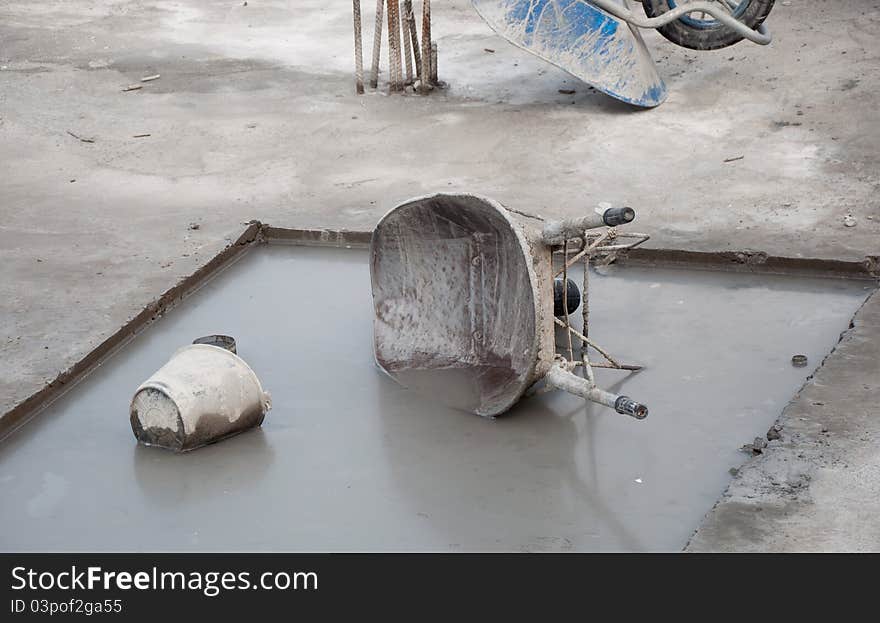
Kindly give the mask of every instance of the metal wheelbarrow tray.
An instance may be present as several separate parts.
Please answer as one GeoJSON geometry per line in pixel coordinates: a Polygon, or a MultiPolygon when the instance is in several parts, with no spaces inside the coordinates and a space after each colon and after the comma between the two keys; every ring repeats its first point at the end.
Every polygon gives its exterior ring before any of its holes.
{"type": "Polygon", "coordinates": [[[681,5],[661,15],[651,18],[631,12],[623,0],[472,0],[473,6],[490,27],[509,42],[570,73],[598,90],[623,101],[641,107],[656,107],[667,98],[667,89],[637,28],[658,28],[697,11],[709,15],[737,35],[760,44],[770,43],[770,36],[761,24],[754,30],[744,25],[715,2],[695,2],[681,5]]]}

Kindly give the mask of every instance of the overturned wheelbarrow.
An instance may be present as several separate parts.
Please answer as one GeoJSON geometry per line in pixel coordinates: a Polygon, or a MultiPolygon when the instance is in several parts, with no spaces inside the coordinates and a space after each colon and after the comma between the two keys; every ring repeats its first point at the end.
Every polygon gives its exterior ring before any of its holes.
{"type": "Polygon", "coordinates": [[[496,32],[513,44],[557,66],[597,89],[620,100],[642,107],[654,107],[665,101],[667,90],[637,28],[655,28],[667,39],[678,45],[694,50],[710,50],[730,46],[744,39],[760,44],[768,44],[772,39],[763,24],[775,0],[641,0],[645,15],[639,15],[628,9],[625,0],[471,0],[475,9],[496,32]]]}
{"type": "Polygon", "coordinates": [[[584,261],[603,248],[618,251],[648,239],[637,233],[635,242],[621,244],[615,226],[630,222],[635,216],[633,209],[606,207],[579,219],[544,222],[541,228],[527,228],[508,209],[493,200],[467,194],[441,194],[409,200],[390,211],[379,223],[372,236],[370,262],[374,311],[374,349],[377,365],[397,381],[443,402],[488,417],[508,411],[530,388],[558,388],[642,420],[649,410],[632,399],[603,390],[595,384],[587,346],[595,348],[611,363],[601,365],[631,371],[639,368],[619,364],[586,336],[587,330],[577,331],[570,322],[568,287],[556,288],[563,299],[554,301],[554,285],[559,275],[567,285],[567,269],[576,261],[584,261]],[[566,353],[557,353],[555,327],[559,325],[582,341],[581,358],[576,358],[571,338],[566,353]],[[562,255],[562,268],[554,268],[553,252],[562,255]],[[563,319],[554,316],[554,302],[562,304],[563,319]],[[602,234],[588,233],[602,227],[602,234]],[[583,376],[574,373],[580,366],[583,376]]]}

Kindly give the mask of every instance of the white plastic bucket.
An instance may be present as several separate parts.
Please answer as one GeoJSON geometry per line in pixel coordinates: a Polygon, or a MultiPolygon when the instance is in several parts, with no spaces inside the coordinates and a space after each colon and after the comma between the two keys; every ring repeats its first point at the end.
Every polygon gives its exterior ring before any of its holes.
{"type": "Polygon", "coordinates": [[[137,389],[131,402],[130,421],[134,434],[140,443],[166,448],[178,452],[188,451],[220,440],[261,424],[271,405],[270,396],[263,389],[255,373],[239,356],[223,348],[204,344],[194,344],[179,349],[164,366],[157,371],[137,389]]]}

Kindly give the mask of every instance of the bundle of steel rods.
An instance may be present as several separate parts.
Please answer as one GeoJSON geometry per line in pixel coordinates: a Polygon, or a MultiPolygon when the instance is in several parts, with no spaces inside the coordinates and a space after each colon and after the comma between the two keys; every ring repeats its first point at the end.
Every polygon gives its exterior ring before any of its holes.
{"type": "MultiPolygon", "coordinates": [[[[384,19],[387,14],[389,70],[389,92],[404,92],[406,87],[418,85],[417,92],[424,94],[429,93],[439,82],[437,75],[437,45],[431,39],[431,9],[430,0],[422,0],[422,30],[420,42],[412,0],[377,0],[370,80],[370,87],[377,90],[378,84],[384,19]]],[[[353,0],[356,88],[358,94],[364,93],[364,79],[361,10],[360,0],[353,0]]]]}

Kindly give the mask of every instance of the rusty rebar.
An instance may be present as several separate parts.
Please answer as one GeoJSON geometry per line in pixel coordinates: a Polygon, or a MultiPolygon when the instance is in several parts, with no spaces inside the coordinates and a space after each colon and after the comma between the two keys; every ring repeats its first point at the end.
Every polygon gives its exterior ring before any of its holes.
{"type": "Polygon", "coordinates": [[[402,33],[402,50],[404,57],[406,74],[405,76],[404,85],[408,86],[413,84],[413,66],[412,49],[410,35],[411,30],[410,23],[412,19],[411,6],[410,2],[410,10],[407,9],[408,0],[404,0],[402,8],[402,13],[400,21],[402,33]]]}
{"type": "MultiPolygon", "coordinates": [[[[591,368],[595,368],[630,371],[640,371],[644,369],[644,366],[625,364],[614,365],[606,363],[596,363],[594,362],[589,364],[586,368],[588,370],[591,368]]],[[[575,368],[584,366],[584,362],[575,362],[575,368]]],[[[592,371],[588,372],[591,376],[592,371]]]]}
{"type": "Polygon", "coordinates": [[[566,329],[595,350],[617,369],[622,369],[622,365],[609,354],[607,352],[569,324],[565,323],[557,318],[553,318],[556,324],[566,329]]]}
{"type": "Polygon", "coordinates": [[[403,80],[401,64],[400,47],[400,43],[399,0],[387,0],[388,27],[389,47],[389,73],[390,83],[389,90],[393,92],[403,90],[403,80]]]}
{"type": "MultiPolygon", "coordinates": [[[[563,261],[563,271],[562,282],[563,280],[562,297],[563,307],[565,318],[565,324],[566,328],[570,327],[570,319],[568,305],[568,284],[567,271],[568,261],[563,261]]],[[[573,362],[574,356],[571,333],[570,331],[566,331],[569,357],[568,360],[573,362]]],[[[563,250],[567,255],[567,241],[563,241],[563,250]]]]}
{"type": "Polygon", "coordinates": [[[354,41],[355,51],[356,94],[364,94],[363,54],[362,49],[362,30],[361,9],[360,0],[353,0],[354,41]]]}
{"type": "MultiPolygon", "coordinates": [[[[588,251],[583,259],[582,306],[582,319],[583,323],[582,330],[585,337],[589,337],[589,285],[590,255],[588,251]]],[[[588,348],[588,344],[585,340],[581,340],[581,358],[586,370],[589,369],[588,348]]],[[[585,236],[584,241],[584,248],[589,249],[585,236]]]]}
{"type": "Polygon", "coordinates": [[[378,87],[378,79],[380,59],[383,22],[384,0],[377,0],[376,17],[373,44],[372,67],[370,86],[374,89],[378,87]]]}
{"type": "MultiPolygon", "coordinates": [[[[599,245],[611,236],[612,230],[609,229],[588,246],[587,245],[586,237],[583,238],[584,242],[581,250],[577,254],[570,258],[566,257],[565,262],[569,267],[582,258],[583,256],[591,254],[599,245]]],[[[559,276],[562,271],[561,269],[554,274],[554,278],[559,276]]],[[[567,254],[567,250],[563,252],[567,254]]]]}
{"type": "Polygon", "coordinates": [[[404,0],[404,9],[407,15],[408,21],[409,34],[411,41],[411,47],[414,58],[414,62],[415,72],[417,77],[421,75],[421,56],[418,37],[417,27],[415,21],[414,12],[412,6],[412,0],[404,0]]]}
{"type": "Polygon", "coordinates": [[[438,50],[437,43],[431,43],[431,72],[430,77],[432,85],[439,85],[438,68],[438,50]]]}
{"type": "Polygon", "coordinates": [[[431,76],[431,5],[430,0],[423,0],[422,9],[422,29],[421,52],[420,93],[427,94],[432,89],[431,76]]]}

